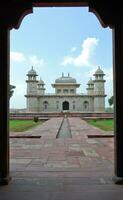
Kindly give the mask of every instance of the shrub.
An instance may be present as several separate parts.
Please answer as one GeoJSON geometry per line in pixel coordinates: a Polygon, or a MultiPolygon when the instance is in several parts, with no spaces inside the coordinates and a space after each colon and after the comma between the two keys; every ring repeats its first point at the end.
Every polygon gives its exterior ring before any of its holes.
{"type": "Polygon", "coordinates": [[[33,121],[37,123],[39,120],[40,119],[36,116],[34,116],[33,121]]]}

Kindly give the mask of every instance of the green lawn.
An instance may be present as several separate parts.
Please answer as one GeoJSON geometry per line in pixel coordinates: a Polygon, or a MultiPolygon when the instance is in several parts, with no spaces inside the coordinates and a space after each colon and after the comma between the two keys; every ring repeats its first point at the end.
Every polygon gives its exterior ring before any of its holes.
{"type": "Polygon", "coordinates": [[[96,119],[92,120],[88,120],[87,122],[92,125],[97,127],[105,131],[113,131],[114,129],[114,120],[112,119],[96,119]]]}
{"type": "Polygon", "coordinates": [[[22,132],[32,128],[33,127],[34,127],[42,123],[42,121],[40,121],[36,123],[32,120],[10,120],[10,131],[15,132],[22,132]]]}

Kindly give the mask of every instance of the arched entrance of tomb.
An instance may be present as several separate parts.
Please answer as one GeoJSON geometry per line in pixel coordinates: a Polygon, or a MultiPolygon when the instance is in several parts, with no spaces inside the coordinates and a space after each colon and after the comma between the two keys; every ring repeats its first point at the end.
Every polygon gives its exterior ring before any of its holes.
{"type": "Polygon", "coordinates": [[[64,101],[62,104],[62,107],[63,111],[68,110],[69,110],[69,102],[68,101],[64,101]]]}
{"type": "Polygon", "coordinates": [[[123,117],[123,106],[122,101],[123,97],[122,88],[123,61],[123,24],[122,15],[123,9],[121,5],[122,4],[117,1],[108,0],[110,1],[98,0],[56,0],[34,0],[22,1],[24,0],[16,1],[11,0],[7,1],[1,1],[0,6],[0,59],[0,105],[1,109],[0,110],[0,124],[3,124],[0,127],[0,184],[7,184],[9,181],[9,76],[10,58],[9,60],[10,54],[10,28],[18,28],[23,18],[28,14],[33,12],[33,7],[45,7],[45,6],[49,7],[58,6],[56,7],[65,6],[88,6],[90,11],[96,15],[103,27],[108,27],[112,28],[113,32],[113,60],[114,82],[114,107],[115,113],[114,112],[115,123],[114,121],[115,127],[115,170],[116,182],[123,182],[123,158],[122,154],[123,150],[123,125],[122,121],[123,117]]]}

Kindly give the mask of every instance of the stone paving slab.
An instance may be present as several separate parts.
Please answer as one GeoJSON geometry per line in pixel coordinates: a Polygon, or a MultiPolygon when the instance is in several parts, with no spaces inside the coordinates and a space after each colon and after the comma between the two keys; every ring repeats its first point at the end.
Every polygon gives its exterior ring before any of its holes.
{"type": "Polygon", "coordinates": [[[91,200],[95,199],[102,200],[122,200],[123,194],[122,186],[119,186],[113,185],[111,180],[107,179],[107,177],[103,178],[97,179],[97,177],[63,177],[65,178],[59,177],[53,177],[45,178],[47,177],[38,178],[34,178],[34,177],[30,179],[26,178],[17,179],[19,178],[14,178],[9,186],[5,186],[0,188],[0,200],[6,200],[10,199],[15,200],[35,200],[33,199],[39,200],[43,199],[44,200],[66,200],[70,199],[73,200],[91,200]]]}

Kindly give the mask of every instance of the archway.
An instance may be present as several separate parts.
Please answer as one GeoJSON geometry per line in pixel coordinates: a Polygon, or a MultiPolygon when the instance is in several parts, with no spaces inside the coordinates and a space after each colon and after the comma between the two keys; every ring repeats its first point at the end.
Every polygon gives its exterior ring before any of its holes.
{"type": "Polygon", "coordinates": [[[40,7],[43,6],[89,6],[89,10],[93,11],[97,16],[104,28],[108,26],[112,28],[113,30],[114,59],[114,96],[115,102],[114,100],[115,108],[115,134],[116,132],[115,139],[115,175],[118,177],[123,178],[123,158],[122,154],[123,148],[123,134],[122,136],[123,125],[122,121],[123,117],[123,103],[122,105],[123,94],[121,93],[122,89],[122,82],[123,67],[122,69],[123,63],[123,33],[122,12],[122,8],[119,2],[115,1],[113,2],[110,0],[107,3],[102,0],[98,1],[98,0],[91,1],[87,0],[81,0],[73,1],[67,0],[57,1],[59,0],[43,1],[31,0],[27,2],[21,1],[18,2],[10,0],[9,2],[1,2],[0,9],[1,18],[0,27],[0,40],[1,44],[0,53],[0,88],[1,88],[0,92],[1,100],[0,98],[1,108],[1,122],[2,126],[0,128],[0,164],[1,162],[0,169],[0,183],[4,183],[4,184],[8,183],[9,179],[9,127],[9,94],[9,47],[10,43],[9,38],[9,30],[12,28],[18,28],[21,21],[24,16],[32,12],[34,6],[40,7]],[[114,15],[115,12],[118,15],[114,15]]]}
{"type": "Polygon", "coordinates": [[[65,110],[69,110],[69,102],[68,101],[64,101],[62,105],[62,109],[65,110]]]}

